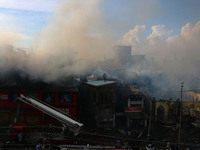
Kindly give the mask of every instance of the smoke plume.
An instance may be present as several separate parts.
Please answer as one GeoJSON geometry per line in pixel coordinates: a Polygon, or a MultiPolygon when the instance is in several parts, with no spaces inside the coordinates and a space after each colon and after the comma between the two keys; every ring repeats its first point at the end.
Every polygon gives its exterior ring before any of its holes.
{"type": "MultiPolygon", "coordinates": [[[[100,8],[101,4],[100,0],[69,0],[65,1],[62,1],[58,6],[53,16],[49,18],[47,27],[35,36],[31,49],[21,49],[14,46],[18,38],[29,38],[21,34],[16,34],[2,31],[0,26],[0,64],[1,74],[0,72],[1,81],[12,72],[18,72],[21,77],[28,77],[34,80],[42,80],[46,82],[52,82],[71,77],[72,76],[86,73],[91,71],[95,67],[95,62],[102,59],[105,55],[111,55],[113,51],[114,43],[111,38],[110,40],[100,33],[106,31],[103,20],[103,16],[100,8]]],[[[200,69],[199,70],[200,42],[200,21],[194,24],[188,23],[182,27],[180,34],[171,37],[173,31],[169,29],[164,25],[158,25],[152,26],[152,32],[144,38],[144,33],[147,27],[144,25],[136,26],[125,33],[119,44],[132,45],[132,50],[133,54],[140,54],[145,55],[146,60],[142,63],[134,64],[127,69],[127,74],[126,78],[131,82],[138,84],[139,88],[148,92],[153,96],[161,98],[169,98],[169,93],[176,93],[180,96],[180,87],[182,82],[184,82],[184,90],[198,89],[199,85],[200,69]]],[[[142,14],[143,18],[149,18],[149,14],[154,14],[154,5],[150,5],[153,7],[144,6],[149,8],[142,14]]],[[[113,24],[111,27],[114,29],[117,24],[113,24]]],[[[140,5],[140,1],[136,2],[140,5]]],[[[155,7],[159,9],[159,5],[155,7]]]]}
{"type": "MultiPolygon", "coordinates": [[[[128,43],[133,46],[133,51],[135,54],[139,53],[145,54],[146,61],[136,67],[134,66],[129,68],[129,71],[134,72],[136,72],[138,76],[131,76],[131,73],[129,72],[129,78],[134,79],[139,85],[141,89],[146,91],[152,94],[153,96],[161,98],[168,98],[171,96],[180,97],[180,91],[181,83],[184,82],[184,90],[198,90],[200,83],[199,84],[200,72],[199,66],[200,62],[199,60],[200,50],[200,45],[199,41],[200,35],[200,22],[193,25],[189,23],[182,27],[181,32],[179,35],[169,37],[165,36],[173,32],[170,30],[166,30],[164,25],[157,25],[152,27],[152,32],[147,38],[142,40],[141,39],[139,43],[133,42],[128,43]]],[[[133,40],[136,36],[132,36],[133,40]]],[[[131,41],[130,38],[129,36],[129,41],[131,41]]]]}
{"type": "Polygon", "coordinates": [[[18,49],[12,46],[13,44],[12,39],[13,41],[12,34],[7,41],[7,39],[0,43],[5,46],[0,47],[1,58],[1,62],[0,68],[4,70],[4,72],[8,72],[14,69],[20,72],[26,72],[31,78],[36,79],[41,79],[48,82],[51,81],[55,81],[61,78],[66,78],[71,76],[75,74],[78,75],[86,72],[91,69],[95,65],[95,61],[103,57],[105,52],[110,50],[112,46],[110,41],[98,33],[102,30],[103,26],[101,19],[101,14],[99,6],[100,4],[100,0],[89,0],[83,1],[79,0],[75,1],[71,0],[68,1],[64,1],[60,4],[58,6],[53,16],[49,19],[48,26],[43,30],[36,35],[32,48],[29,52],[29,54],[21,56],[23,52],[23,49],[18,49]]]}

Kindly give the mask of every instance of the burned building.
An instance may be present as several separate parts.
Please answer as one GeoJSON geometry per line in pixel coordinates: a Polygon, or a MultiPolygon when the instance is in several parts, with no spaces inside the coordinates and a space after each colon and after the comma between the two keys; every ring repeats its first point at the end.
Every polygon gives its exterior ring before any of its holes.
{"type": "Polygon", "coordinates": [[[42,112],[26,104],[22,103],[17,99],[21,95],[33,97],[39,100],[57,108],[72,116],[77,119],[78,115],[77,106],[77,101],[78,89],[73,85],[72,78],[66,80],[62,82],[48,83],[41,80],[34,80],[26,74],[22,74],[18,71],[10,71],[9,74],[4,75],[0,74],[0,115],[1,119],[0,121],[0,125],[6,126],[15,122],[21,123],[25,123],[28,125],[33,125],[56,124],[61,124],[50,116],[46,115],[42,112]]]}
{"type": "Polygon", "coordinates": [[[80,107],[80,111],[81,117],[80,115],[81,120],[85,125],[93,127],[102,128],[112,128],[114,127],[114,123],[115,103],[115,98],[116,100],[115,93],[116,81],[96,80],[92,80],[94,81],[88,81],[84,82],[80,81],[78,86],[79,90],[80,107]]]}

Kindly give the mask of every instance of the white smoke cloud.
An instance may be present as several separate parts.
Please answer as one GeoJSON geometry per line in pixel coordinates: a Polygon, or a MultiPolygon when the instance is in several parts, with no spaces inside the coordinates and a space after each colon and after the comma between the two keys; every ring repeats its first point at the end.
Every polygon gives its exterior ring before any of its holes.
{"type": "Polygon", "coordinates": [[[139,37],[140,33],[144,31],[145,29],[145,25],[140,25],[142,26],[136,26],[132,29],[130,30],[126,33],[125,33],[121,42],[122,44],[129,45],[134,45],[135,42],[139,42],[140,41],[139,37]]]}
{"type": "MultiPolygon", "coordinates": [[[[100,0],[76,0],[78,1],[68,0],[61,3],[57,9],[56,13],[50,19],[48,26],[42,31],[38,33],[33,44],[33,50],[27,55],[19,49],[9,45],[15,43],[16,40],[22,38],[30,38],[18,32],[5,31],[2,27],[0,33],[2,35],[0,39],[0,69],[5,72],[13,69],[25,72],[33,78],[38,78],[47,81],[55,81],[62,78],[68,77],[75,74],[77,75],[89,70],[95,65],[95,61],[102,58],[107,54],[108,56],[113,49],[114,42],[102,35],[100,31],[103,31],[102,15],[100,9],[100,0]]],[[[198,67],[200,63],[199,58],[200,53],[199,49],[200,45],[200,21],[195,24],[187,23],[182,29],[180,34],[172,37],[168,37],[173,30],[167,30],[164,25],[156,25],[152,27],[152,33],[144,39],[139,38],[145,29],[145,25],[135,27],[126,33],[121,41],[125,44],[129,44],[133,45],[133,52],[139,52],[147,58],[146,62],[132,68],[137,74],[140,79],[140,83],[146,88],[155,88],[154,93],[158,92],[158,95],[162,95],[160,91],[166,91],[179,89],[181,82],[184,82],[186,87],[190,89],[194,89],[199,86],[200,69],[198,67]]]]}
{"type": "Polygon", "coordinates": [[[151,27],[152,31],[152,32],[147,38],[151,44],[155,44],[155,42],[156,40],[165,36],[173,32],[172,30],[167,30],[165,29],[165,25],[156,25],[151,27]]]}
{"type": "MultiPolygon", "coordinates": [[[[100,6],[100,0],[84,0],[86,1],[78,0],[77,1],[71,0],[66,0],[59,4],[55,13],[49,20],[48,25],[45,29],[38,33],[33,44],[33,50],[31,50],[27,59],[21,59],[16,52],[15,55],[11,55],[5,51],[13,51],[15,48],[8,46],[2,46],[0,50],[3,55],[0,57],[9,58],[11,59],[2,59],[2,65],[0,66],[8,69],[6,70],[13,69],[13,68],[26,71],[31,77],[36,78],[42,79],[46,81],[54,81],[58,79],[80,74],[85,72],[90,69],[95,65],[95,61],[103,57],[113,46],[109,39],[105,39],[99,32],[102,28],[100,6]],[[24,63],[23,67],[19,67],[24,63]],[[16,63],[18,59],[19,63],[16,63]],[[7,62],[11,60],[14,61],[7,62]]],[[[18,34],[10,33],[8,35],[7,33],[8,39],[5,43],[1,41],[1,44],[13,44],[17,38],[29,38],[22,34],[18,34]]]]}
{"type": "Polygon", "coordinates": [[[49,24],[46,29],[41,32],[36,39],[33,57],[36,59],[30,63],[31,67],[29,68],[35,68],[36,65],[40,69],[36,71],[36,77],[39,73],[44,75],[46,80],[54,80],[60,77],[73,75],[81,73],[86,70],[90,69],[95,63],[94,62],[99,59],[103,57],[105,53],[109,51],[112,46],[110,40],[104,38],[98,34],[98,30],[101,30],[101,13],[99,8],[100,0],[92,1],[94,0],[90,0],[82,1],[80,0],[76,1],[71,0],[67,1],[63,1],[59,6],[55,14],[51,19],[49,24]],[[34,61],[37,60],[37,62],[34,61]]]}
{"type": "MultiPolygon", "coordinates": [[[[32,49],[29,53],[23,60],[18,53],[14,52],[14,55],[10,55],[10,52],[13,52],[16,48],[9,45],[15,43],[17,39],[24,38],[30,38],[22,34],[8,32],[6,33],[7,39],[6,41],[1,41],[0,40],[1,44],[5,44],[8,46],[1,46],[0,51],[4,59],[1,60],[2,62],[1,68],[6,68],[7,71],[14,69],[19,71],[26,72],[30,76],[35,79],[41,79],[48,82],[51,81],[57,81],[58,79],[67,78],[76,75],[82,74],[94,67],[96,61],[103,58],[107,52],[108,53],[112,49],[113,45],[111,40],[105,38],[99,31],[103,29],[101,17],[100,7],[100,0],[92,1],[94,0],[87,0],[83,1],[79,0],[75,1],[71,0],[67,0],[59,4],[55,13],[49,20],[48,25],[45,29],[38,33],[35,39],[33,44],[32,49]]],[[[5,34],[2,31],[1,34],[5,34]]]]}
{"type": "Polygon", "coordinates": [[[194,25],[190,24],[192,23],[187,23],[183,28],[182,26],[181,35],[181,36],[185,38],[187,40],[196,40],[194,41],[198,40],[200,32],[200,21],[198,22],[194,25]]]}
{"type": "MultiPolygon", "coordinates": [[[[142,50],[136,45],[138,44],[142,45],[147,49],[142,51],[146,58],[146,62],[130,69],[135,72],[136,68],[140,80],[138,80],[143,87],[144,88],[148,88],[155,91],[152,92],[160,98],[165,95],[165,98],[169,98],[169,91],[180,91],[180,84],[184,81],[184,89],[198,89],[200,85],[199,79],[200,77],[200,71],[199,67],[198,67],[200,63],[199,59],[200,53],[199,49],[200,45],[199,41],[200,35],[200,22],[198,22],[193,25],[189,23],[182,27],[181,32],[179,35],[168,37],[169,34],[172,33],[172,30],[166,30],[164,25],[157,25],[152,27],[152,33],[146,38],[151,42],[141,41],[135,44],[132,50],[136,52],[142,50]]],[[[180,98],[180,93],[175,92],[178,96],[180,98]]]]}

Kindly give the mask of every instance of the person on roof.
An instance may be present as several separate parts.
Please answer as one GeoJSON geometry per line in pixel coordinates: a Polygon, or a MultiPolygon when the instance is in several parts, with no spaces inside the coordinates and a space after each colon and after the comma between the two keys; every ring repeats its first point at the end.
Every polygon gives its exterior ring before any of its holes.
{"type": "Polygon", "coordinates": [[[106,81],[107,75],[105,72],[103,75],[103,80],[106,81]]]}

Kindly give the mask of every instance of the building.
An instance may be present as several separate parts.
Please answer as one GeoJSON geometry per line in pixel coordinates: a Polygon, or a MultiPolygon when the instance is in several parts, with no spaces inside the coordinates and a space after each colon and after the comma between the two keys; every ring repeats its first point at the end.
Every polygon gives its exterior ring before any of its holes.
{"type": "Polygon", "coordinates": [[[128,84],[122,84],[117,88],[116,113],[115,117],[116,123],[116,127],[119,128],[124,129],[129,132],[128,133],[136,138],[140,137],[145,130],[145,135],[147,135],[150,125],[152,118],[152,113],[154,109],[154,107],[152,107],[153,103],[153,101],[148,95],[143,92],[141,92],[132,86],[128,84]]]}
{"type": "Polygon", "coordinates": [[[39,110],[31,106],[26,104],[19,101],[18,98],[21,94],[25,96],[32,97],[50,105],[73,117],[73,118],[77,119],[78,115],[77,106],[77,97],[78,91],[76,87],[70,87],[70,88],[51,90],[32,90],[22,89],[18,90],[14,89],[0,89],[0,115],[1,119],[0,121],[0,125],[4,126],[8,126],[9,124],[16,123],[25,123],[28,125],[42,125],[51,124],[60,125],[59,121],[50,116],[45,114],[39,110]]]}
{"type": "Polygon", "coordinates": [[[128,65],[130,62],[131,64],[131,53],[132,47],[130,46],[115,46],[114,49],[114,55],[115,53],[114,57],[115,63],[121,66],[128,65]]]}
{"type": "Polygon", "coordinates": [[[119,45],[121,46],[115,46],[114,49],[114,62],[116,66],[122,67],[126,67],[140,63],[144,61],[145,60],[145,56],[143,55],[132,55],[131,52],[132,50],[132,46],[123,46],[119,45]]]}
{"type": "Polygon", "coordinates": [[[81,116],[80,117],[82,122],[87,126],[95,127],[100,128],[113,128],[115,125],[114,115],[115,113],[115,98],[116,100],[115,93],[116,83],[115,81],[101,80],[93,80],[84,82],[80,81],[79,84],[78,89],[79,87],[80,112],[81,116]]]}

